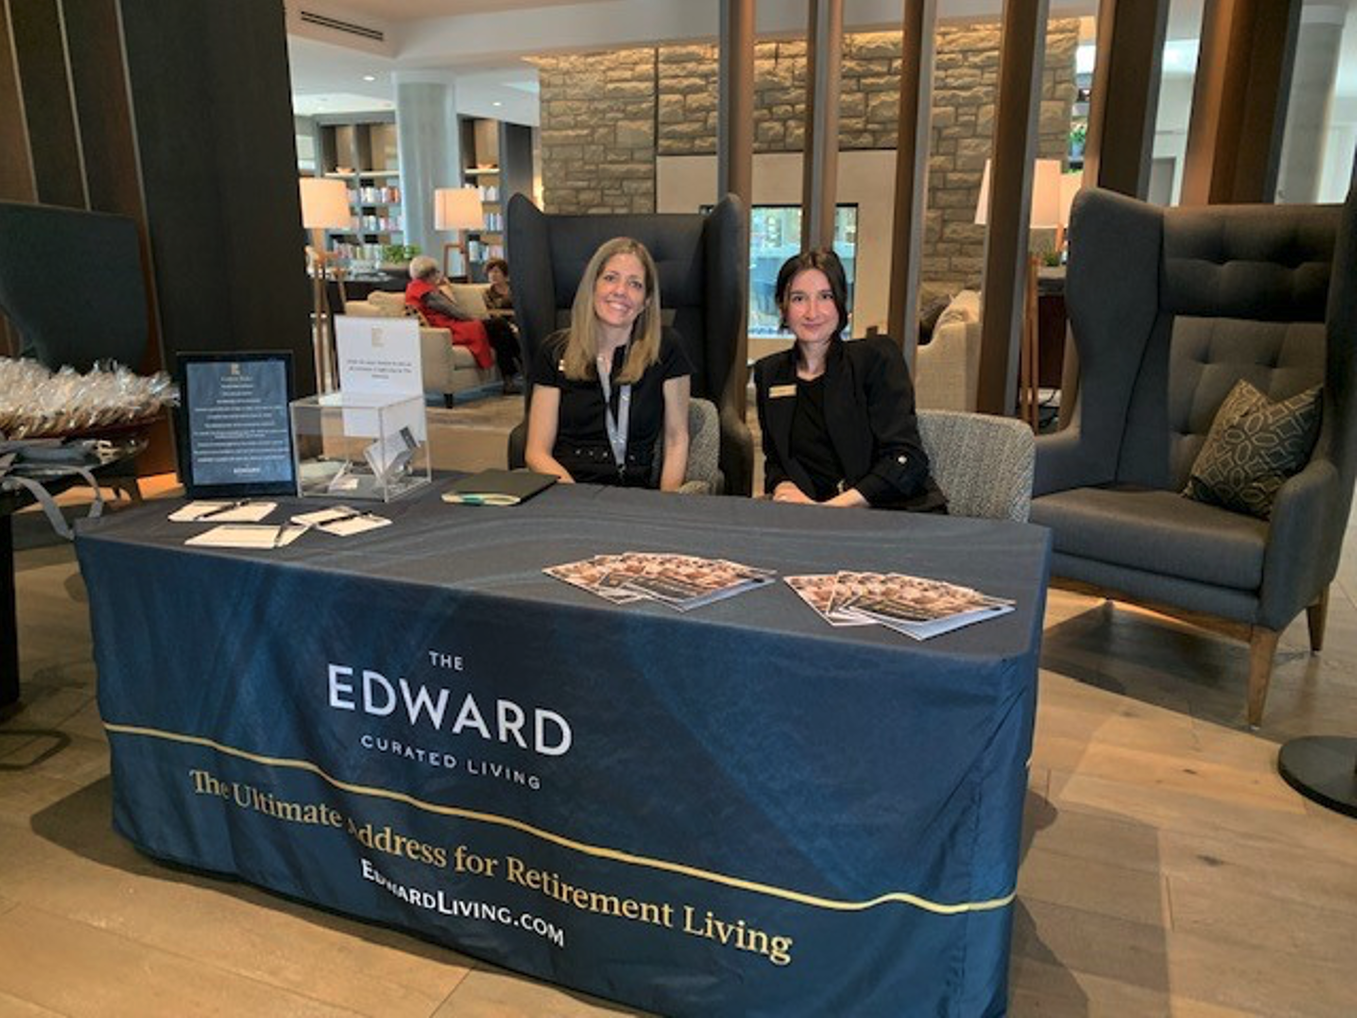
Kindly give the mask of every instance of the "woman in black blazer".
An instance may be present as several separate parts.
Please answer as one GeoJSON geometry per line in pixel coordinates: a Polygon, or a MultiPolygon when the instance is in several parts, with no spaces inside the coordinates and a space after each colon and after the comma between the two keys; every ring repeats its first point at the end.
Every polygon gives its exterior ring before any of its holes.
{"type": "Polygon", "coordinates": [[[918,434],[912,384],[901,353],[890,339],[880,336],[846,342],[839,338],[848,321],[846,280],[843,267],[832,249],[814,249],[793,257],[781,267],[775,288],[784,326],[792,331],[796,341],[788,351],[766,356],[755,365],[757,403],[765,460],[765,492],[778,501],[844,506],[869,506],[944,513],[947,501],[929,473],[929,464],[918,434]]]}

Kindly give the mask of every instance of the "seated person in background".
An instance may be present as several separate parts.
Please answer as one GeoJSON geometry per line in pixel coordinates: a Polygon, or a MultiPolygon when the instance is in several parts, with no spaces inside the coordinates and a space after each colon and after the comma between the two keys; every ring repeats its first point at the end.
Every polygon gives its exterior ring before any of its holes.
{"type": "Polygon", "coordinates": [[[687,463],[690,366],[675,333],[661,327],[658,276],[652,257],[643,245],[631,238],[613,238],[599,247],[586,267],[573,302],[570,326],[546,338],[533,365],[525,459],[529,469],[557,475],[562,481],[633,486],[649,486],[656,443],[663,427],[664,442],[661,490],[677,490],[683,482],[687,463]]]}
{"type": "Polygon", "coordinates": [[[493,258],[486,263],[485,269],[489,285],[484,295],[484,299],[487,309],[513,312],[512,294],[509,281],[509,267],[507,261],[501,258],[493,258]]]}
{"type": "Polygon", "coordinates": [[[783,323],[796,338],[791,349],[762,358],[755,366],[757,404],[765,461],[765,491],[778,501],[845,506],[870,506],[945,513],[946,500],[932,478],[917,428],[912,383],[900,350],[884,335],[845,343],[839,336],[848,323],[847,288],[843,267],[832,249],[815,249],[792,257],[779,270],[775,292],[783,323]]]}
{"type": "Polygon", "coordinates": [[[518,391],[511,380],[519,372],[520,354],[516,333],[509,323],[500,321],[483,321],[472,316],[459,307],[450,289],[446,288],[447,280],[432,257],[421,255],[412,259],[409,268],[411,279],[405,290],[405,303],[415,308],[431,326],[449,329],[454,344],[467,347],[480,368],[487,368],[498,362],[506,393],[518,391]]]}

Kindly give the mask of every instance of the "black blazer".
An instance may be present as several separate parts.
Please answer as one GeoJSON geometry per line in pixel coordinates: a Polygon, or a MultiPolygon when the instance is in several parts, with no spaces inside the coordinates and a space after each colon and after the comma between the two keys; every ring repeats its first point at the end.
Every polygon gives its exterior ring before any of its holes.
{"type": "MultiPolygon", "coordinates": [[[[852,341],[834,340],[828,350],[824,378],[825,416],[831,442],[844,469],[847,486],[856,488],[872,506],[932,512],[945,508],[946,499],[929,474],[929,464],[918,433],[912,384],[900,351],[888,337],[876,336],[852,341]]],[[[796,347],[763,358],[755,366],[754,373],[765,463],[765,491],[771,494],[780,482],[790,480],[808,494],[815,490],[808,473],[790,454],[791,429],[796,403],[796,347]]]]}

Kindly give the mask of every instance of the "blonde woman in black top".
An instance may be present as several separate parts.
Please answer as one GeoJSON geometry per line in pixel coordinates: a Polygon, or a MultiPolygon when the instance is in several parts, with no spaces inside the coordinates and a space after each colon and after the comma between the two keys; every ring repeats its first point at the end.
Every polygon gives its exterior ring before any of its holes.
{"type": "Polygon", "coordinates": [[[601,245],[586,267],[573,303],[570,327],[547,338],[534,361],[525,458],[530,469],[557,475],[562,481],[635,486],[650,486],[656,443],[662,431],[664,452],[659,488],[676,491],[683,483],[688,453],[688,410],[691,368],[675,332],[661,328],[658,277],[652,257],[643,245],[631,238],[615,238],[601,245]]]}

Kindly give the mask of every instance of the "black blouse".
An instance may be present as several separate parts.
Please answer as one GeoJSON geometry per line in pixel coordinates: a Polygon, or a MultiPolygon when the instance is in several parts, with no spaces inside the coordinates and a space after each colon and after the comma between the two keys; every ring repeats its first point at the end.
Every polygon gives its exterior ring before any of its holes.
{"type": "Polygon", "coordinates": [[[842,491],[844,471],[830,439],[824,408],[824,375],[812,380],[797,379],[796,406],[792,422],[790,451],[792,455],[808,473],[815,486],[814,497],[818,502],[830,498],[842,491]]]}

